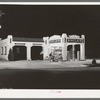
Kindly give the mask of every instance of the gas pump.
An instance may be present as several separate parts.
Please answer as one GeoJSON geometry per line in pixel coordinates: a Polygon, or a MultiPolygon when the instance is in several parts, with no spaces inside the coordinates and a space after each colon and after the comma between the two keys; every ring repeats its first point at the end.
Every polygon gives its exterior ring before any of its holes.
{"type": "Polygon", "coordinates": [[[50,55],[52,57],[50,58],[51,60],[56,62],[64,60],[62,58],[62,50],[60,49],[54,49],[50,55]]]}

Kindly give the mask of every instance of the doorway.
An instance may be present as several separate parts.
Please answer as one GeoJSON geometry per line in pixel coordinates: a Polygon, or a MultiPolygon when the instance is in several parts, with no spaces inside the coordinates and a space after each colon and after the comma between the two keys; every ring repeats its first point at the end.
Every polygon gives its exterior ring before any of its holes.
{"type": "Polygon", "coordinates": [[[31,49],[31,59],[34,60],[43,60],[43,54],[41,53],[42,51],[42,47],[40,46],[32,46],[31,49]]]}
{"type": "Polygon", "coordinates": [[[75,60],[80,60],[80,45],[75,45],[75,60]]]}
{"type": "Polygon", "coordinates": [[[26,60],[26,47],[24,46],[15,46],[13,48],[14,58],[15,62],[17,60],[26,60]]]}

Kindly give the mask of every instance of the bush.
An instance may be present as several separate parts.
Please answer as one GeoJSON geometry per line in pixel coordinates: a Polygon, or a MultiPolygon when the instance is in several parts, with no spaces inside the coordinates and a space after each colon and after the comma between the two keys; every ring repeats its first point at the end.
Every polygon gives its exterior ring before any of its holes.
{"type": "Polygon", "coordinates": [[[12,49],[9,50],[8,59],[9,61],[13,61],[14,59],[14,54],[12,49]]]}
{"type": "Polygon", "coordinates": [[[92,64],[96,64],[96,60],[94,58],[92,61],[92,64]]]}

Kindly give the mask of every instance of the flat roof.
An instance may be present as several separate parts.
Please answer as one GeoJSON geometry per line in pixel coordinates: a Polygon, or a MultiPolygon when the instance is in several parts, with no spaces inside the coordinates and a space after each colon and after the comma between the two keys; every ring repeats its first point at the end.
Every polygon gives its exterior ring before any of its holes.
{"type": "Polygon", "coordinates": [[[33,38],[21,37],[13,37],[13,41],[14,41],[27,42],[43,42],[43,39],[41,38],[33,38]]]}

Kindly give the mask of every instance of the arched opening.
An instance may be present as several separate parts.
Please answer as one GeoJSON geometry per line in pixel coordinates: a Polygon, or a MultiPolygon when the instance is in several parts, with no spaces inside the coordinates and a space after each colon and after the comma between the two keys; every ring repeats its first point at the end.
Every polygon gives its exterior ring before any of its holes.
{"type": "Polygon", "coordinates": [[[75,45],[75,58],[76,60],[80,60],[80,45],[75,45]]]}
{"type": "Polygon", "coordinates": [[[14,46],[13,49],[14,56],[14,60],[26,60],[26,47],[24,46],[14,46]]]}
{"type": "Polygon", "coordinates": [[[40,46],[32,46],[31,49],[31,59],[34,60],[43,60],[42,47],[40,46]]]}

